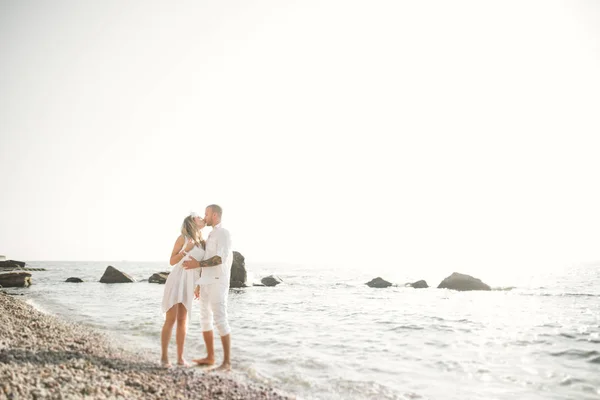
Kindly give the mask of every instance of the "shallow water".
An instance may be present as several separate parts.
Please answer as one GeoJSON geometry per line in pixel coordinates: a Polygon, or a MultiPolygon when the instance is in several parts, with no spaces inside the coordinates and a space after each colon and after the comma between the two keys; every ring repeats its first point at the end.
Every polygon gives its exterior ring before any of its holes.
{"type": "MultiPolygon", "coordinates": [[[[301,266],[256,264],[247,266],[256,277],[277,271],[285,283],[273,288],[253,287],[230,291],[229,309],[233,343],[233,357],[238,377],[271,385],[306,399],[363,399],[596,399],[600,396],[600,266],[581,266],[529,280],[517,280],[526,286],[488,292],[456,292],[434,289],[417,290],[403,287],[372,289],[363,284],[372,277],[357,269],[356,274],[335,270],[301,266]]],[[[28,300],[41,309],[107,331],[127,344],[159,356],[159,333],[164,319],[159,309],[164,286],[145,282],[109,285],[97,283],[107,265],[112,265],[140,280],[169,267],[162,263],[104,262],[29,262],[29,266],[48,268],[47,272],[33,272],[33,286],[25,290],[28,300]],[[69,276],[78,276],[87,282],[79,284],[63,283],[69,276]]],[[[205,354],[196,307],[186,345],[187,359],[205,354]]],[[[217,357],[222,356],[217,342],[217,357]]]]}

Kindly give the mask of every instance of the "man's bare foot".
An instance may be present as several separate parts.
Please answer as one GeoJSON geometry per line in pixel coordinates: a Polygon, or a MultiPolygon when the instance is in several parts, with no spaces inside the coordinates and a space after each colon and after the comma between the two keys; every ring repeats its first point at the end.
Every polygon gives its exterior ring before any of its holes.
{"type": "Polygon", "coordinates": [[[212,358],[204,357],[206,358],[196,359],[191,360],[199,366],[210,366],[214,365],[214,358],[212,358]]]}
{"type": "Polygon", "coordinates": [[[224,362],[223,364],[214,370],[221,372],[230,372],[231,370],[231,365],[230,363],[226,363],[224,362]]]}
{"type": "Polygon", "coordinates": [[[177,362],[177,364],[178,366],[189,367],[190,365],[186,360],[182,359],[177,362]]]}
{"type": "Polygon", "coordinates": [[[161,360],[161,362],[160,363],[162,368],[170,368],[172,367],[171,363],[167,360],[161,360]]]}

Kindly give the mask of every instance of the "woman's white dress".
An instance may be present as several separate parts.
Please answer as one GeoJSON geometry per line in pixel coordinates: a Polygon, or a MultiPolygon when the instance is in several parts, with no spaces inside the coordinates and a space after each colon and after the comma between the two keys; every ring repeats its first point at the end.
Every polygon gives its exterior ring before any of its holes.
{"type": "Polygon", "coordinates": [[[192,303],[194,298],[194,290],[195,282],[200,278],[200,268],[188,270],[183,269],[183,262],[191,257],[199,261],[203,260],[204,250],[202,247],[194,246],[183,259],[174,266],[167,279],[165,285],[162,303],[162,311],[165,313],[176,304],[181,303],[186,307],[188,314],[188,321],[191,316],[192,303]]]}

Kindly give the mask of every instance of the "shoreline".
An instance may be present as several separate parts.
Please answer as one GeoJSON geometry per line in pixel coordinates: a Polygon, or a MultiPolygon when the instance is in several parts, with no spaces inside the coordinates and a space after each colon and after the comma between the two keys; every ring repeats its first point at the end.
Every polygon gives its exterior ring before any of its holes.
{"type": "Polygon", "coordinates": [[[158,399],[173,398],[250,399],[290,399],[295,397],[264,386],[239,382],[223,373],[205,372],[198,367],[164,369],[154,360],[143,354],[121,348],[111,341],[108,336],[82,324],[73,323],[35,309],[23,299],[0,292],[0,383],[0,398],[76,398],[89,397],[97,398],[158,399]]]}

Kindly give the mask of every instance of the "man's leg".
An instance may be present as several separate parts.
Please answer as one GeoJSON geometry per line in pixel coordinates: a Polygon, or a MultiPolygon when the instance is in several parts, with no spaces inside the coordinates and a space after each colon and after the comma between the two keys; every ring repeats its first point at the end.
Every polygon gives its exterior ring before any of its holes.
{"type": "Polygon", "coordinates": [[[213,330],[203,331],[203,337],[205,344],[207,352],[207,357],[199,360],[194,360],[200,365],[213,365],[215,361],[214,345],[214,341],[213,330]]]}
{"type": "Polygon", "coordinates": [[[223,347],[224,355],[224,359],[222,364],[218,369],[218,370],[227,371],[231,371],[230,350],[231,340],[231,336],[232,335],[228,334],[224,336],[221,336],[221,339],[223,347]]]}
{"type": "Polygon", "coordinates": [[[228,285],[214,285],[216,293],[213,294],[214,297],[213,310],[215,317],[215,322],[223,345],[224,357],[222,365],[217,369],[221,371],[231,371],[231,360],[230,356],[231,352],[231,336],[230,334],[231,330],[228,321],[227,304],[229,288],[228,285]]]}
{"type": "Polygon", "coordinates": [[[198,365],[213,365],[215,361],[213,330],[213,315],[210,298],[210,285],[201,285],[200,294],[200,306],[201,328],[203,332],[203,337],[208,355],[204,358],[196,359],[191,360],[198,365]]]}

